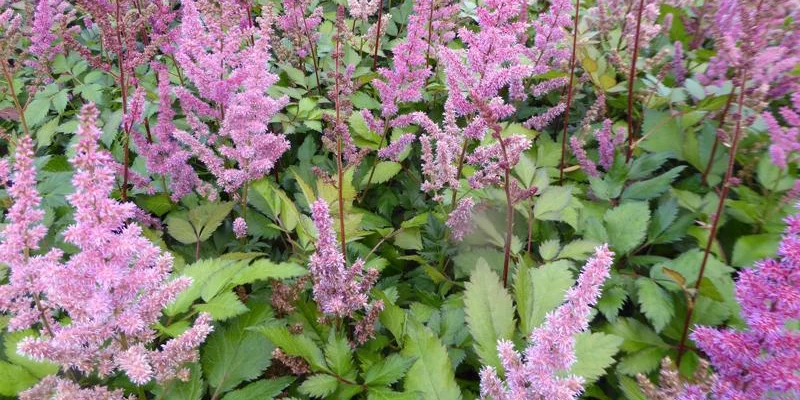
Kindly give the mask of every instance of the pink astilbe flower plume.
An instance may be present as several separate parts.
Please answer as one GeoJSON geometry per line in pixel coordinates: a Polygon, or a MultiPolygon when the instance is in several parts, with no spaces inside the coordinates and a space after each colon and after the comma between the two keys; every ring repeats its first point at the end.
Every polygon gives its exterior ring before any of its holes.
{"type": "Polygon", "coordinates": [[[787,322],[800,320],[800,219],[795,214],[787,219],[787,227],[778,249],[779,260],[769,259],[756,263],[754,268],[742,270],[736,283],[736,298],[741,307],[741,314],[747,325],[746,329],[698,327],[690,336],[702,351],[707,354],[716,372],[716,379],[710,392],[717,399],[787,399],[800,397],[800,376],[797,372],[800,368],[800,332],[787,326],[787,322]]]}
{"type": "Polygon", "coordinates": [[[268,126],[270,121],[288,102],[288,97],[272,98],[266,92],[279,78],[269,71],[271,28],[272,20],[258,19],[258,26],[244,26],[241,22],[247,15],[236,0],[225,0],[218,2],[207,0],[189,0],[182,3],[183,24],[175,57],[188,79],[196,86],[199,96],[182,87],[174,89],[193,132],[175,131],[174,136],[190,149],[216,179],[218,187],[227,192],[234,193],[244,185],[269,173],[283,153],[290,147],[284,135],[272,133],[268,126]],[[219,130],[215,132],[203,119],[219,120],[219,130]]]}
{"type": "MultiPolygon", "coordinates": [[[[39,337],[29,336],[20,342],[18,351],[26,356],[59,364],[65,369],[74,368],[83,373],[106,377],[119,371],[125,372],[134,383],[145,384],[152,380],[160,381],[187,377],[186,363],[197,360],[197,347],[211,330],[209,316],[198,317],[194,327],[163,345],[162,351],[148,349],[157,333],[151,326],[160,318],[162,309],[190,284],[189,278],[170,279],[173,258],[142,236],[141,227],[126,222],[135,216],[135,206],[130,203],[121,203],[109,197],[115,187],[115,163],[111,155],[97,145],[101,132],[96,125],[99,111],[91,104],[82,108],[77,135],[79,139],[71,162],[75,170],[72,182],[76,192],[67,197],[74,208],[74,223],[64,231],[64,240],[79,250],[65,262],[59,262],[61,252],[54,250],[43,256],[29,256],[46,232],[40,221],[42,213],[37,208],[39,199],[35,189],[35,171],[32,166],[32,143],[27,137],[20,140],[11,195],[15,202],[9,215],[13,232],[5,231],[0,246],[0,254],[10,266],[12,280],[0,288],[0,304],[18,323],[17,329],[26,328],[39,321],[43,324],[39,337]],[[69,318],[69,322],[56,323],[50,315],[57,312],[69,318]],[[29,293],[20,292],[18,278],[23,278],[29,293]],[[167,353],[172,343],[181,344],[178,351],[167,353]],[[17,215],[24,211],[26,216],[17,215]]],[[[31,389],[31,393],[58,391],[54,398],[68,398],[66,392],[84,393],[69,383],[50,379],[31,389]]]]}
{"type": "Polygon", "coordinates": [[[800,92],[795,92],[791,97],[792,102],[791,107],[785,106],[780,109],[779,114],[785,122],[787,126],[785,127],[781,125],[773,114],[769,112],[762,113],[762,117],[765,122],[772,142],[769,148],[769,152],[773,164],[783,169],[787,168],[790,162],[795,162],[800,151],[800,92]]]}
{"type": "Polygon", "coordinates": [[[154,141],[149,141],[142,135],[133,135],[132,137],[138,149],[138,153],[145,159],[148,170],[152,173],[160,174],[169,178],[169,188],[173,201],[178,201],[185,195],[196,189],[203,191],[204,185],[192,167],[189,163],[191,153],[183,149],[175,137],[176,128],[172,121],[175,115],[172,106],[171,91],[168,72],[165,66],[159,63],[152,63],[152,69],[156,72],[158,79],[158,91],[159,103],[157,123],[152,130],[154,137],[154,141]]]}
{"type": "Polygon", "coordinates": [[[491,367],[484,367],[481,372],[481,398],[503,400],[525,399],[530,400],[575,400],[583,390],[583,379],[577,376],[565,374],[575,363],[575,335],[586,330],[588,326],[591,308],[597,301],[601,292],[601,287],[609,275],[609,270],[613,262],[613,253],[609,251],[606,244],[595,249],[595,255],[587,261],[576,285],[567,292],[564,304],[547,314],[545,321],[541,327],[534,329],[530,336],[530,344],[522,354],[515,351],[511,342],[503,340],[498,342],[498,351],[505,373],[505,381],[501,380],[496,371],[491,367]]]}
{"type": "Polygon", "coordinates": [[[368,308],[368,293],[378,278],[378,271],[374,269],[364,270],[364,261],[359,259],[348,269],[344,255],[340,251],[327,203],[324,199],[318,199],[312,206],[312,218],[318,233],[318,239],[316,243],[316,250],[309,260],[309,270],[313,279],[313,293],[315,301],[323,312],[338,317],[352,317],[356,311],[368,308]]]}
{"type": "Polygon", "coordinates": [[[319,39],[318,27],[322,21],[322,7],[317,7],[309,13],[310,0],[285,0],[283,4],[284,11],[283,15],[277,17],[277,26],[285,35],[289,40],[296,55],[302,59],[312,54],[317,42],[319,39]]]}
{"type": "Polygon", "coordinates": [[[33,254],[39,249],[39,243],[47,233],[47,228],[41,223],[45,213],[40,207],[41,198],[36,188],[36,171],[34,165],[33,142],[30,137],[22,136],[17,144],[11,179],[12,183],[8,190],[9,195],[13,203],[6,216],[7,224],[0,234],[0,263],[6,264],[9,269],[8,284],[0,286],[0,311],[12,315],[7,328],[12,331],[26,329],[40,323],[51,325],[55,323],[51,315],[49,302],[41,297],[44,289],[39,282],[43,273],[54,268],[63,254],[59,249],[53,249],[42,255],[33,254]]]}

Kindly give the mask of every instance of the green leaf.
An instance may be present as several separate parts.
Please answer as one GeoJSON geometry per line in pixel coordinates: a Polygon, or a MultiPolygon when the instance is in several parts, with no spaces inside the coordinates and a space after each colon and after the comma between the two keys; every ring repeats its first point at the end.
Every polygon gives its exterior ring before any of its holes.
{"type": "Polygon", "coordinates": [[[558,258],[561,259],[565,258],[582,261],[587,259],[594,251],[595,248],[600,245],[600,243],[588,240],[579,239],[566,244],[559,253],[558,258]]]}
{"type": "Polygon", "coordinates": [[[255,379],[270,365],[272,352],[274,348],[270,342],[256,332],[246,329],[249,327],[260,324],[271,317],[271,310],[263,305],[257,303],[250,306],[254,309],[246,314],[239,317],[228,325],[219,326],[207,340],[202,350],[201,361],[204,373],[209,385],[218,393],[224,393],[234,388],[244,381],[255,379]]]}
{"type": "Polygon", "coordinates": [[[68,103],[68,98],[69,94],[67,89],[63,89],[57,93],[52,97],[52,103],[55,109],[59,114],[63,114],[65,110],[68,103]]]}
{"type": "Polygon", "coordinates": [[[591,384],[604,374],[605,369],[614,363],[614,355],[618,352],[623,340],[617,336],[601,333],[583,332],[576,337],[575,352],[577,360],[571,369],[571,373],[582,377],[586,380],[585,385],[591,384]]]}
{"type": "Polygon", "coordinates": [[[335,377],[325,374],[318,374],[311,376],[302,383],[298,389],[300,393],[313,397],[322,398],[332,394],[337,389],[339,382],[335,377]]]}
{"type": "Polygon", "coordinates": [[[40,128],[36,132],[37,148],[40,148],[50,146],[52,143],[52,139],[56,132],[59,125],[59,117],[54,117],[56,118],[51,119],[40,128]]]}
{"type": "Polygon", "coordinates": [[[49,98],[44,97],[42,98],[36,98],[27,105],[24,112],[24,116],[28,127],[33,128],[43,121],[50,108],[50,102],[49,98]]]}
{"type": "Polygon", "coordinates": [[[254,382],[240,389],[230,392],[223,397],[222,400],[263,400],[272,399],[281,394],[286,387],[294,381],[294,377],[287,377],[289,376],[275,379],[267,379],[254,382]]]}
{"type": "Polygon", "coordinates": [[[391,385],[401,379],[414,362],[414,358],[405,357],[399,354],[394,353],[369,367],[364,376],[364,384],[371,386],[384,386],[391,385]]]}
{"type": "Polygon", "coordinates": [[[396,392],[391,390],[391,389],[379,387],[370,387],[368,391],[368,395],[367,400],[417,400],[422,398],[418,394],[414,393],[404,392],[396,392]]]}
{"type": "Polygon", "coordinates": [[[214,297],[207,304],[199,304],[195,306],[196,311],[205,312],[210,314],[214,320],[219,321],[225,320],[242,314],[248,311],[248,309],[239,299],[237,295],[230,291],[226,291],[214,297]]]}
{"type": "Polygon", "coordinates": [[[656,333],[645,324],[633,318],[618,318],[616,322],[612,324],[608,327],[608,332],[624,339],[621,349],[626,352],[631,353],[647,348],[654,347],[669,349],[669,345],[656,333]]]}
{"type": "Polygon", "coordinates": [[[167,213],[173,210],[176,207],[167,194],[157,194],[155,195],[140,195],[135,197],[135,203],[142,208],[158,216],[162,216],[167,213]]]}
{"type": "Polygon", "coordinates": [[[502,368],[497,351],[497,343],[499,339],[510,339],[514,331],[514,307],[511,297],[503,286],[498,276],[491,270],[486,262],[479,261],[477,267],[466,286],[464,297],[464,302],[467,324],[475,342],[475,349],[483,364],[495,367],[498,370],[502,368]]]}
{"type": "Polygon", "coordinates": [[[234,260],[216,259],[209,259],[207,260],[201,260],[184,268],[181,275],[192,279],[192,284],[188,289],[179,294],[175,301],[168,305],[166,309],[167,316],[175,316],[188,310],[196,299],[200,298],[202,288],[211,276],[234,263],[234,260]]]}
{"type": "Polygon", "coordinates": [[[674,316],[675,305],[670,295],[653,280],[648,278],[641,278],[636,280],[638,291],[638,301],[642,311],[654,327],[656,332],[660,332],[669,322],[674,316]]]}
{"type": "Polygon", "coordinates": [[[268,326],[266,327],[260,327],[256,330],[268,338],[275,346],[279,348],[285,353],[291,356],[301,357],[311,365],[314,370],[321,371],[328,371],[328,367],[325,358],[321,349],[316,345],[312,339],[305,335],[292,335],[285,326],[268,326]]]}
{"type": "Polygon", "coordinates": [[[671,152],[659,152],[657,153],[647,153],[634,160],[628,173],[628,178],[634,180],[646,178],[653,172],[662,166],[671,156],[671,152]]]}
{"type": "Polygon", "coordinates": [[[171,215],[166,218],[167,230],[170,236],[184,244],[192,244],[198,242],[198,237],[191,223],[187,220],[174,215],[171,215]]]}
{"type": "Polygon", "coordinates": [[[668,353],[666,349],[658,347],[649,347],[626,356],[622,357],[617,367],[617,371],[624,374],[634,376],[639,373],[646,374],[659,368],[661,361],[668,353]]]}
{"type": "Polygon", "coordinates": [[[622,195],[623,200],[629,199],[632,200],[646,200],[658,197],[665,192],[670,186],[670,185],[685,167],[686,166],[678,166],[654,178],[634,183],[626,188],[622,195]]]}
{"type": "Polygon", "coordinates": [[[23,367],[0,360],[0,395],[14,397],[19,393],[33,386],[39,379],[23,367]]]}
{"type": "Polygon", "coordinates": [[[650,218],[650,211],[646,202],[628,202],[606,212],[604,218],[605,224],[608,234],[610,244],[619,256],[626,254],[633,250],[644,241],[646,232],[650,218]]]}
{"type": "Polygon", "coordinates": [[[264,281],[270,279],[274,279],[278,280],[299,277],[307,274],[308,272],[305,268],[297,264],[291,262],[287,262],[276,264],[268,259],[260,259],[243,268],[235,275],[231,279],[232,285],[240,285],[253,283],[257,281],[264,281]]]}
{"type": "Polygon", "coordinates": [[[336,337],[334,330],[331,330],[328,341],[325,347],[325,357],[327,364],[334,373],[339,376],[347,379],[351,379],[355,378],[355,366],[352,357],[352,350],[346,337],[336,337]]]}
{"type": "Polygon", "coordinates": [[[394,244],[398,247],[402,249],[413,250],[422,250],[422,240],[421,233],[419,228],[404,228],[394,237],[394,244]]]}
{"type": "Polygon", "coordinates": [[[626,291],[622,287],[605,285],[602,295],[597,304],[597,309],[611,322],[615,321],[624,303],[628,296],[626,291]]]}
{"type": "Polygon", "coordinates": [[[569,187],[555,186],[551,186],[542,193],[536,200],[534,208],[534,217],[539,220],[560,220],[562,211],[570,204],[572,197],[572,189],[569,187]]]}
{"type": "Polygon", "coordinates": [[[563,303],[566,291],[571,287],[574,282],[566,262],[557,262],[544,265],[529,271],[530,275],[529,279],[530,285],[528,289],[530,296],[518,285],[516,289],[517,301],[519,310],[521,330],[525,333],[529,333],[543,322],[547,313],[563,303]]]}
{"type": "Polygon", "coordinates": [[[650,241],[652,241],[668,229],[675,220],[678,212],[678,204],[676,199],[669,197],[669,198],[661,202],[660,203],[654,214],[648,229],[648,237],[650,241]]]}
{"type": "Polygon", "coordinates": [[[190,210],[188,217],[195,229],[199,234],[200,241],[204,241],[208,239],[221,224],[233,208],[234,202],[224,202],[222,203],[213,203],[205,204],[190,210]]]}
{"type": "Polygon", "coordinates": [[[543,260],[550,261],[554,259],[558,255],[560,248],[560,243],[558,239],[553,239],[549,240],[546,240],[541,243],[539,247],[539,253],[543,260]]]}
{"type": "MultiPolygon", "coordinates": [[[[371,182],[374,184],[378,184],[386,182],[396,175],[401,169],[401,164],[393,161],[381,161],[376,164],[371,182]]],[[[369,172],[363,176],[361,183],[362,185],[366,185],[370,176],[369,172]]]]}
{"type": "Polygon", "coordinates": [[[416,360],[407,373],[404,386],[407,392],[420,392],[423,398],[427,400],[456,400],[461,399],[460,389],[456,383],[451,363],[446,349],[430,329],[409,318],[408,331],[408,336],[401,354],[407,357],[415,358],[416,360]]]}
{"type": "Polygon", "coordinates": [[[757,261],[772,257],[776,254],[781,237],[777,234],[758,234],[754,235],[749,235],[741,236],[737,239],[733,249],[732,264],[734,266],[744,267],[753,265],[757,261]]]}

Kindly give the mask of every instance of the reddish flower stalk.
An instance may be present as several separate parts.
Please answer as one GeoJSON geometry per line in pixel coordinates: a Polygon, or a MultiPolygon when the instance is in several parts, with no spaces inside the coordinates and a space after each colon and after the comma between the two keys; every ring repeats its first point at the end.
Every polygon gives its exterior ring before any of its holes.
{"type": "Polygon", "coordinates": [[[567,100],[565,110],[564,127],[562,137],[562,141],[561,158],[559,180],[559,185],[563,184],[564,171],[565,165],[565,159],[567,144],[567,137],[569,121],[569,111],[572,99],[575,66],[576,62],[576,47],[578,31],[580,4],[580,0],[576,0],[574,24],[571,58],[570,59],[570,76],[567,91],[567,100]]]}
{"type": "MultiPolygon", "coordinates": [[[[338,182],[337,186],[338,196],[338,207],[341,243],[342,254],[346,259],[346,242],[344,222],[343,182],[343,150],[341,133],[337,128],[337,172],[338,182]]],[[[345,32],[339,32],[335,38],[334,62],[336,71],[335,88],[336,127],[338,127],[341,123],[340,92],[339,88],[341,76],[340,71],[340,59],[341,53],[340,49],[341,41],[341,36],[345,32]]],[[[339,5],[337,20],[343,21],[344,15],[344,8],[339,5]]],[[[343,23],[337,24],[340,30],[343,23]]]]}
{"type": "Polygon", "coordinates": [[[628,80],[628,96],[627,107],[628,119],[627,123],[628,139],[628,149],[626,157],[626,162],[631,160],[634,146],[633,125],[633,88],[636,72],[636,62],[638,57],[639,45],[639,38],[641,26],[642,15],[644,8],[644,0],[640,0],[637,15],[637,22],[634,40],[634,44],[628,80]]]}
{"type": "MultiPolygon", "coordinates": [[[[128,111],[127,104],[127,83],[125,75],[125,70],[124,53],[125,47],[123,37],[121,15],[121,0],[117,0],[115,10],[116,33],[117,41],[119,44],[118,63],[120,71],[119,78],[122,100],[122,107],[123,115],[127,115],[128,111]]],[[[124,155],[123,166],[123,180],[121,190],[121,197],[122,201],[127,201],[127,191],[129,179],[130,149],[129,150],[130,134],[130,126],[123,126],[124,136],[125,134],[123,151],[124,155]]]]}
{"type": "Polygon", "coordinates": [[[512,165],[509,161],[508,154],[503,139],[500,134],[501,130],[499,126],[495,126],[495,135],[502,150],[504,171],[504,190],[506,198],[506,210],[507,214],[506,223],[506,235],[504,249],[503,280],[503,286],[507,288],[510,257],[511,244],[513,237],[513,230],[514,214],[513,201],[510,187],[511,169],[512,165]]]}
{"type": "Polygon", "coordinates": [[[728,164],[725,176],[722,183],[722,188],[719,196],[719,200],[713,217],[708,241],[705,248],[699,272],[694,287],[694,291],[689,299],[687,313],[685,318],[681,337],[678,348],[678,354],[676,360],[676,365],[680,366],[682,357],[687,349],[686,342],[696,299],[699,292],[699,287],[703,278],[712,247],[716,237],[720,218],[724,208],[724,204],[730,189],[730,182],[732,177],[735,164],[735,159],[741,134],[741,125],[743,117],[743,107],[746,77],[746,69],[741,72],[741,83],[740,92],[738,98],[738,114],[728,160],[728,164]]]}

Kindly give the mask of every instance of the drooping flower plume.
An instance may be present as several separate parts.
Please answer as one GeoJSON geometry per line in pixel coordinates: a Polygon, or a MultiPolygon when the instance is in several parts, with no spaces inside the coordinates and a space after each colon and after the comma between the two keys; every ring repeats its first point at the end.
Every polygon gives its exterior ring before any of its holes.
{"type": "Polygon", "coordinates": [[[590,310],[600,296],[602,285],[609,275],[609,270],[613,262],[613,254],[605,244],[595,249],[594,256],[587,261],[576,285],[567,292],[564,304],[548,314],[542,326],[534,329],[530,336],[530,344],[522,354],[516,352],[511,341],[501,340],[498,344],[498,352],[505,371],[505,380],[501,380],[492,367],[485,367],[481,372],[481,397],[496,400],[528,399],[533,400],[575,400],[583,390],[583,378],[566,374],[575,362],[575,335],[588,329],[590,310]]]}

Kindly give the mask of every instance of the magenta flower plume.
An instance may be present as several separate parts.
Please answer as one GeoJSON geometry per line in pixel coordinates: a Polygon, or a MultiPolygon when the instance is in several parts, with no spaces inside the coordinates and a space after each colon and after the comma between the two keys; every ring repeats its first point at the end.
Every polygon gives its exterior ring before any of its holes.
{"type": "Polygon", "coordinates": [[[308,9],[311,3],[311,0],[287,0],[283,2],[284,14],[277,18],[277,27],[282,31],[289,40],[293,47],[295,54],[299,57],[304,58],[311,54],[319,38],[319,34],[317,29],[322,20],[322,7],[317,7],[309,13],[308,9]]]}
{"type": "Polygon", "coordinates": [[[150,142],[142,135],[131,135],[138,149],[138,153],[145,159],[148,170],[152,173],[160,174],[169,178],[169,188],[173,201],[178,201],[185,195],[202,186],[200,178],[189,163],[191,153],[183,149],[175,137],[176,129],[172,121],[175,115],[172,105],[168,71],[164,65],[159,63],[151,63],[152,67],[158,78],[158,93],[159,103],[157,123],[152,131],[156,140],[150,142]]]}
{"type": "Polygon", "coordinates": [[[446,226],[451,229],[452,238],[457,241],[461,241],[472,229],[472,211],[475,205],[473,199],[468,196],[460,201],[454,210],[450,214],[446,222],[446,226]]]}
{"type": "MultiPolygon", "coordinates": [[[[69,226],[64,233],[65,240],[80,250],[61,265],[55,257],[50,264],[40,266],[42,270],[29,285],[42,290],[44,306],[69,317],[69,323],[63,324],[43,319],[46,330],[38,337],[28,337],[19,343],[19,352],[37,360],[46,360],[59,364],[65,369],[74,368],[83,373],[106,377],[119,371],[124,372],[135,384],[144,384],[154,379],[160,381],[187,376],[186,362],[197,360],[197,346],[211,329],[207,315],[199,317],[194,327],[163,345],[166,350],[171,342],[187,342],[196,346],[184,345],[168,359],[162,359],[164,352],[148,349],[156,335],[152,327],[160,318],[162,309],[190,284],[189,278],[171,279],[172,258],[142,236],[140,227],[126,222],[134,216],[135,206],[130,203],[121,203],[109,197],[115,186],[115,162],[109,153],[100,149],[97,143],[102,133],[96,126],[98,110],[90,103],[82,108],[77,135],[79,139],[71,162],[75,170],[72,183],[76,191],[67,198],[74,208],[75,223],[69,226]]],[[[41,233],[34,228],[31,232],[40,237],[41,233]]],[[[45,390],[37,386],[30,391],[45,390]]]]}
{"type": "Polygon", "coordinates": [[[382,149],[378,152],[378,156],[385,159],[390,159],[395,161],[399,161],[399,156],[416,140],[416,136],[413,134],[404,134],[397,139],[388,146],[382,149]]]}
{"type": "Polygon", "coordinates": [[[242,26],[240,22],[247,16],[237,0],[212,1],[206,0],[190,0],[182,3],[183,20],[178,48],[175,57],[186,76],[198,89],[199,97],[182,87],[175,90],[193,132],[175,131],[174,136],[191,150],[217,180],[217,185],[226,192],[234,193],[244,185],[269,173],[282,155],[290,146],[284,135],[269,132],[269,121],[289,102],[286,96],[276,99],[269,96],[266,92],[279,78],[269,71],[271,28],[272,21],[259,19],[259,27],[242,26]],[[220,121],[220,129],[215,132],[203,122],[206,117],[220,121]]]}
{"type": "Polygon", "coordinates": [[[6,264],[9,269],[9,283],[0,286],[0,311],[11,315],[8,326],[11,331],[29,328],[40,322],[48,324],[54,323],[48,302],[42,298],[43,287],[39,283],[43,273],[50,270],[57,264],[63,252],[55,248],[44,255],[33,255],[39,248],[39,243],[47,233],[47,228],[41,223],[45,212],[39,207],[41,199],[36,187],[36,171],[34,165],[33,142],[30,137],[24,136],[18,140],[13,168],[12,184],[7,191],[13,203],[7,214],[7,224],[0,233],[0,263],[6,264]]]}
{"type": "Polygon", "coordinates": [[[595,255],[587,261],[576,285],[567,292],[565,303],[555,310],[547,314],[544,324],[540,327],[533,330],[530,336],[531,342],[522,355],[515,351],[511,342],[502,340],[498,344],[498,352],[505,371],[505,381],[501,380],[492,367],[485,367],[481,372],[481,397],[497,400],[529,399],[536,400],[575,400],[583,390],[583,378],[566,374],[575,362],[575,335],[586,330],[588,326],[591,308],[597,301],[600,295],[602,285],[609,275],[609,270],[613,262],[613,253],[609,251],[606,244],[595,249],[595,255]]]}
{"type": "Polygon", "coordinates": [[[800,218],[796,215],[787,219],[788,225],[778,249],[779,260],[771,259],[756,263],[755,268],[742,270],[736,283],[736,297],[741,307],[741,314],[747,326],[743,331],[731,328],[717,329],[710,327],[699,327],[690,335],[700,349],[707,354],[716,372],[716,379],[711,390],[714,398],[731,399],[795,398],[800,395],[800,377],[797,373],[800,368],[800,332],[786,326],[788,322],[800,319],[800,295],[797,290],[800,285],[800,218]]]}
{"type": "Polygon", "coordinates": [[[328,206],[324,199],[318,199],[312,206],[312,218],[319,235],[316,244],[316,250],[309,260],[309,270],[313,279],[313,292],[314,298],[321,310],[325,313],[340,317],[351,317],[356,311],[368,308],[368,293],[378,278],[378,271],[374,269],[364,270],[364,261],[359,259],[348,269],[344,256],[340,251],[328,206]]]}
{"type": "Polygon", "coordinates": [[[787,168],[790,161],[794,161],[800,148],[800,92],[796,92],[791,95],[792,107],[785,106],[781,108],[779,114],[788,126],[786,127],[781,126],[775,116],[769,112],[763,112],[762,117],[765,122],[772,142],[769,148],[772,163],[781,168],[787,168]]]}

